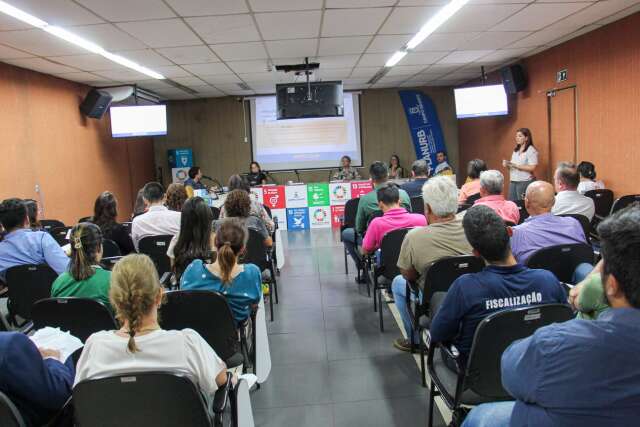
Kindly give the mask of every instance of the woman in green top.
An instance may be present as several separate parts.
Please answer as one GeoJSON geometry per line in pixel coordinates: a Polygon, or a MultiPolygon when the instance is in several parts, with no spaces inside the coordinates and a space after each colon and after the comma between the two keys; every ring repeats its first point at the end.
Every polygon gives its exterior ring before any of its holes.
{"type": "Polygon", "coordinates": [[[51,297],[78,297],[94,299],[104,304],[111,310],[109,299],[110,272],[100,267],[99,263],[102,257],[102,232],[97,225],[85,222],[77,224],[71,231],[70,239],[71,247],[71,260],[69,266],[69,271],[62,273],[56,280],[52,286],[51,297]]]}

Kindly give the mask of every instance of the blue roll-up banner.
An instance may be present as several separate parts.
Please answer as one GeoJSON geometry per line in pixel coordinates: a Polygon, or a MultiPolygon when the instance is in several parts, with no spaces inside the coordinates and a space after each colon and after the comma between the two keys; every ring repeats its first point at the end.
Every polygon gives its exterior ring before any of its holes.
{"type": "Polygon", "coordinates": [[[437,165],[436,154],[441,151],[447,154],[445,142],[435,106],[432,101],[427,95],[420,91],[412,90],[401,90],[399,93],[405,112],[416,154],[416,159],[425,159],[431,171],[433,165],[437,165]]]}

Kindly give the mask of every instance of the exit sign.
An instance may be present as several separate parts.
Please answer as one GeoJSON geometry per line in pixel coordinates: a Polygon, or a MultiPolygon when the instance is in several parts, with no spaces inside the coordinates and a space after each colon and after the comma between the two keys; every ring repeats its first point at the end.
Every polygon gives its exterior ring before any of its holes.
{"type": "Polygon", "coordinates": [[[557,72],[557,80],[558,84],[560,82],[566,81],[568,76],[567,69],[564,69],[557,72]]]}

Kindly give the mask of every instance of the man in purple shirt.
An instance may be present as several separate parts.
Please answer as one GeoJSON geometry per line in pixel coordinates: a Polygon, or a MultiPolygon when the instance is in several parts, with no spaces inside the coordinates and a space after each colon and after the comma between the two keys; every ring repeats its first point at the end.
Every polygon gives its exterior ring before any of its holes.
{"type": "Polygon", "coordinates": [[[579,222],[575,218],[554,216],[551,212],[555,201],[553,185],[543,181],[536,181],[527,188],[525,196],[525,207],[531,216],[522,224],[512,228],[511,247],[513,254],[519,263],[525,263],[532,254],[540,249],[562,244],[586,243],[584,232],[579,222]]]}
{"type": "Polygon", "coordinates": [[[25,204],[21,199],[13,198],[2,201],[0,205],[0,222],[7,233],[0,243],[0,278],[4,280],[7,269],[16,266],[30,264],[47,264],[58,274],[65,272],[69,263],[69,259],[59,245],[49,233],[41,231],[32,231],[29,227],[29,221],[25,204]]]}

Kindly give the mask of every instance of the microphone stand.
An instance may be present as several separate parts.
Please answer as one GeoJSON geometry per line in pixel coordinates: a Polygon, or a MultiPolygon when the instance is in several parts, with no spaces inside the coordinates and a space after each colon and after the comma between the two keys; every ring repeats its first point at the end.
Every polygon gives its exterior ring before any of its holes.
{"type": "Polygon", "coordinates": [[[298,183],[301,182],[300,179],[299,173],[297,169],[294,169],[294,173],[296,174],[296,178],[298,183]]]}
{"type": "Polygon", "coordinates": [[[217,179],[206,176],[203,176],[202,179],[204,179],[208,180],[212,182],[218,187],[221,192],[223,188],[222,184],[217,180],[217,179]]]}

